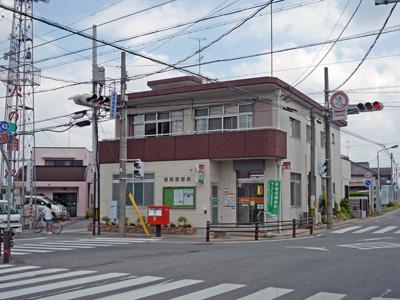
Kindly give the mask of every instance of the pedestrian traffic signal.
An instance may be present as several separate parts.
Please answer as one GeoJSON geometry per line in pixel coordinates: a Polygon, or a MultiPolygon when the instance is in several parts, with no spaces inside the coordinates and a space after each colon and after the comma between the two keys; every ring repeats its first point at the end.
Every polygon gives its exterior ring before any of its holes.
{"type": "Polygon", "coordinates": [[[80,94],[69,98],[68,99],[72,100],[78,105],[86,106],[94,108],[104,108],[108,107],[110,102],[110,98],[105,96],[97,96],[97,94],[80,94]]]}
{"type": "Polygon", "coordinates": [[[358,102],[357,107],[360,113],[361,112],[369,112],[378,111],[382,110],[384,106],[381,102],[376,101],[374,102],[359,103],[358,102]]]}
{"type": "Polygon", "coordinates": [[[144,176],[144,162],[139,159],[135,159],[134,162],[134,177],[137,178],[143,178],[144,176]]]}

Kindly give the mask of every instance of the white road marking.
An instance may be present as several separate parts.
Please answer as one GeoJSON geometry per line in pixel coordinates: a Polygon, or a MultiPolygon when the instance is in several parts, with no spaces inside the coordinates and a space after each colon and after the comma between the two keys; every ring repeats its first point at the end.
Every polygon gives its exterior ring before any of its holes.
{"type": "Polygon", "coordinates": [[[41,245],[32,245],[30,246],[25,244],[25,245],[18,246],[18,249],[20,249],[23,251],[29,251],[30,249],[47,250],[52,250],[69,251],[74,250],[73,248],[57,247],[41,245]]]}
{"type": "Polygon", "coordinates": [[[315,250],[324,251],[328,251],[329,253],[329,249],[327,249],[324,247],[314,247],[298,246],[286,246],[286,248],[299,249],[315,250]]]}
{"type": "Polygon", "coordinates": [[[0,275],[9,273],[19,271],[28,270],[37,269],[40,267],[36,266],[23,266],[19,267],[12,267],[0,270],[0,275]]]}
{"type": "Polygon", "coordinates": [[[390,248],[399,248],[400,246],[400,244],[385,242],[374,242],[376,243],[370,242],[372,243],[360,243],[341,245],[336,245],[339,247],[344,247],[353,248],[361,250],[381,249],[390,248]]]}
{"type": "Polygon", "coordinates": [[[320,292],[312,296],[305,299],[306,300],[338,300],[343,298],[347,295],[343,294],[341,294],[322,292],[320,292]]]}
{"type": "Polygon", "coordinates": [[[202,282],[201,280],[182,279],[177,281],[170,282],[144,287],[136,290],[124,292],[125,293],[114,294],[109,296],[97,299],[99,300],[116,300],[114,299],[123,300],[134,300],[143,298],[159,294],[188,286],[202,282]]]}
{"type": "Polygon", "coordinates": [[[76,245],[70,244],[72,243],[54,242],[48,242],[40,244],[41,245],[55,247],[73,248],[82,249],[91,249],[94,247],[92,246],[76,245]]]}
{"type": "MultiPolygon", "coordinates": [[[[0,289],[4,289],[5,288],[23,286],[23,285],[32,284],[49,281],[50,280],[64,279],[67,278],[96,273],[96,271],[92,271],[82,270],[80,271],[76,271],[68,272],[56,275],[53,275],[35,278],[18,281],[4,283],[0,284],[0,289]]],[[[1,297],[2,293],[0,293],[1,297]]]]}
{"type": "Polygon", "coordinates": [[[269,288],[263,289],[247,296],[243,297],[237,300],[272,300],[282,296],[289,293],[293,291],[292,289],[287,289],[271,287],[267,287],[269,288]]]}
{"type": "Polygon", "coordinates": [[[381,240],[390,239],[393,237],[384,237],[380,238],[371,238],[359,240],[360,241],[374,241],[381,240]]]}
{"type": "Polygon", "coordinates": [[[10,275],[5,276],[7,277],[1,278],[0,277],[0,282],[15,280],[20,280],[18,279],[33,277],[38,275],[55,273],[65,271],[67,271],[67,269],[53,268],[55,269],[46,269],[21,273],[10,275]]]}
{"type": "Polygon", "coordinates": [[[343,233],[357,229],[361,228],[363,226],[349,226],[351,227],[347,227],[339,230],[332,231],[332,233],[336,233],[339,234],[343,233]]]}
{"type": "MultiPolygon", "coordinates": [[[[23,296],[37,293],[41,293],[47,291],[80,285],[99,281],[109,279],[115,278],[127,275],[122,273],[108,273],[106,274],[98,275],[70,280],[42,285],[38,285],[26,288],[1,292],[0,295],[0,299],[7,299],[15,297],[19,297],[23,296]]],[[[85,271],[90,272],[92,271],[85,271]]],[[[86,272],[82,271],[80,272],[86,272]]]]}
{"type": "Polygon", "coordinates": [[[208,288],[195,292],[171,299],[169,300],[194,300],[192,299],[200,300],[207,299],[225,293],[238,289],[245,286],[245,285],[238,284],[234,284],[224,283],[226,284],[222,284],[208,288]]]}
{"type": "Polygon", "coordinates": [[[352,233],[364,233],[371,230],[378,228],[380,226],[369,226],[358,230],[352,233]]]}
{"type": "Polygon", "coordinates": [[[384,297],[386,298],[378,297],[374,297],[369,300],[400,300],[400,298],[388,298],[384,297]]]}
{"type": "Polygon", "coordinates": [[[79,298],[83,296],[90,296],[106,292],[114,291],[120,289],[131,287],[152,282],[163,279],[162,277],[145,276],[142,277],[126,280],[94,287],[82,289],[75,291],[54,295],[48,297],[40,298],[40,300],[52,300],[56,298],[58,300],[67,300],[79,298]]]}
{"type": "Polygon", "coordinates": [[[385,233],[394,229],[398,227],[399,226],[386,226],[388,227],[384,227],[384,228],[377,231],[374,231],[373,234],[380,234],[385,233]]]}
{"type": "Polygon", "coordinates": [[[0,269],[5,268],[13,267],[15,265],[7,264],[0,264],[0,269]]]}
{"type": "Polygon", "coordinates": [[[49,253],[54,251],[46,250],[41,249],[41,250],[36,249],[22,248],[16,247],[12,249],[12,254],[16,251],[18,252],[19,251],[21,252],[28,251],[32,253],[49,253]]]}

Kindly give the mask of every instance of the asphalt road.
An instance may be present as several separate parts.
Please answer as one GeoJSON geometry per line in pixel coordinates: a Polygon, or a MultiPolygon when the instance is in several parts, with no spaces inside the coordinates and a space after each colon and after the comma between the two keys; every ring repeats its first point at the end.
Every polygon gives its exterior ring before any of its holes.
{"type": "Polygon", "coordinates": [[[19,270],[2,274],[0,269],[0,299],[34,299],[50,295],[50,299],[74,299],[79,296],[85,299],[97,299],[107,295],[115,299],[147,299],[169,299],[184,295],[188,296],[180,299],[203,299],[211,295],[211,299],[266,299],[294,299],[337,299],[371,299],[375,297],[383,297],[378,299],[400,299],[400,265],[398,255],[400,251],[400,212],[395,212],[357,224],[350,224],[330,232],[324,232],[314,236],[295,239],[248,241],[199,242],[190,239],[170,238],[148,240],[139,238],[115,239],[109,236],[93,237],[89,235],[66,234],[58,236],[43,236],[39,238],[17,238],[13,263],[17,267],[39,266],[41,269],[19,270]],[[56,270],[50,272],[55,272],[56,277],[52,279],[51,274],[39,284],[28,280],[25,285],[9,287],[1,282],[12,283],[16,280],[7,280],[5,277],[32,272],[44,272],[53,268],[67,268],[68,272],[85,271],[97,271],[96,276],[108,277],[91,282],[89,277],[94,275],[80,274],[81,282],[59,278],[56,270]],[[145,283],[137,283],[132,276],[153,276],[144,278],[145,283]],[[71,293],[70,297],[60,298],[63,293],[71,293]],[[126,282],[126,286],[118,286],[118,282],[126,282]],[[33,285],[39,290],[32,290],[33,285]],[[44,286],[44,292],[39,289],[44,286]],[[254,294],[261,290],[261,294],[254,294]]]}

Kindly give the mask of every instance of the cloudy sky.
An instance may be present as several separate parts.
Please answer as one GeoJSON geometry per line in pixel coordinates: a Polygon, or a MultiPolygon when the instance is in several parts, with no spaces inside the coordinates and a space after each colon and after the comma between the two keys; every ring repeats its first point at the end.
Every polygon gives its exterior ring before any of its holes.
{"type": "MultiPolygon", "coordinates": [[[[191,57],[180,66],[197,63],[198,55],[190,57],[198,48],[200,39],[201,46],[208,45],[256,12],[267,0],[148,0],[144,1],[134,0],[50,0],[49,3],[34,3],[34,14],[51,21],[90,33],[91,25],[98,24],[98,38],[112,42],[125,40],[117,44],[170,64],[191,57]]],[[[393,5],[374,6],[374,0],[276,0],[272,8],[273,38],[273,75],[291,84],[318,102],[323,103],[323,67],[329,67],[330,88],[335,89],[347,79],[369,50],[388,17],[393,5]]],[[[398,135],[400,104],[397,98],[400,92],[399,57],[400,53],[398,49],[400,8],[395,8],[379,38],[362,65],[341,89],[348,93],[351,103],[379,100],[385,104],[384,111],[350,116],[345,131],[388,146],[400,143],[398,135]]],[[[70,113],[82,109],[67,99],[72,95],[91,91],[91,84],[84,84],[50,91],[77,82],[91,81],[91,49],[91,41],[74,35],[60,39],[68,33],[38,22],[34,22],[34,55],[36,66],[42,70],[41,86],[37,88],[35,97],[37,121],[70,113]]],[[[209,77],[223,80],[271,75],[271,12],[268,6],[237,29],[228,34],[201,53],[203,62],[249,55],[266,54],[229,62],[202,65],[201,73],[209,77]]],[[[36,146],[84,146],[91,149],[91,128],[74,128],[64,133],[37,133],[36,146]]],[[[357,161],[369,161],[372,166],[376,164],[377,145],[345,133],[342,136],[342,153],[357,161]]],[[[117,79],[120,74],[120,50],[108,47],[98,47],[98,63],[105,67],[107,79],[117,79]]],[[[128,76],[140,75],[164,68],[150,61],[127,54],[128,76]]],[[[0,9],[0,53],[8,52],[12,16],[10,12],[0,9]]],[[[128,92],[147,90],[146,81],[184,74],[174,71],[129,81],[128,92]]],[[[102,122],[100,129],[100,138],[113,138],[113,122],[102,122]]],[[[68,122],[69,118],[59,118],[51,121],[38,124],[39,128],[68,122]]],[[[388,166],[391,160],[382,153],[380,163],[388,166]]],[[[394,149],[394,157],[400,164],[400,151],[394,149]]],[[[13,6],[13,0],[0,0],[1,4],[13,6]]],[[[0,54],[0,65],[7,65],[7,61],[0,54]]],[[[0,96],[6,95],[3,84],[0,88],[0,96]]],[[[197,67],[191,67],[191,71],[199,72],[197,67]]]]}

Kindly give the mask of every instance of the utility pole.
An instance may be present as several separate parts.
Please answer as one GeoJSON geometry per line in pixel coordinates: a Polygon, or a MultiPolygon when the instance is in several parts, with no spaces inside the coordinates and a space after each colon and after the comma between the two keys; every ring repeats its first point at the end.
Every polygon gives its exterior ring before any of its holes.
{"type": "Polygon", "coordinates": [[[126,78],[127,80],[126,71],[126,53],[121,51],[121,95],[120,104],[121,102],[120,111],[120,164],[119,189],[118,221],[119,225],[119,235],[125,236],[126,230],[125,221],[125,217],[126,195],[127,197],[126,189],[127,173],[126,175],[127,153],[127,136],[126,138],[127,130],[127,111],[126,90],[126,78]]]}
{"type": "Polygon", "coordinates": [[[272,10],[273,4],[273,0],[270,0],[270,37],[271,55],[271,78],[273,75],[273,8],[272,10]]]}
{"type": "MultiPolygon", "coordinates": [[[[98,109],[95,107],[93,107],[92,112],[92,153],[93,187],[93,223],[92,234],[96,236],[96,224],[97,216],[100,217],[99,213],[97,206],[97,183],[98,185],[97,178],[97,129],[97,113],[98,109]]],[[[97,63],[97,41],[96,43],[97,35],[97,26],[93,24],[92,31],[93,38],[92,43],[92,93],[95,94],[97,93],[97,83],[96,79],[97,63]]]]}
{"type": "Polygon", "coordinates": [[[311,212],[311,210],[316,199],[316,185],[315,164],[315,117],[313,109],[311,109],[310,116],[310,132],[310,168],[309,189],[310,187],[309,194],[309,200],[308,204],[309,210],[309,215],[311,212]]]}
{"type": "Polygon", "coordinates": [[[394,200],[393,199],[394,192],[393,183],[393,154],[391,151],[390,155],[391,165],[391,170],[390,185],[391,197],[390,201],[394,200]]]}
{"type": "MultiPolygon", "coordinates": [[[[332,197],[332,192],[331,159],[331,142],[330,123],[329,119],[328,114],[325,114],[325,136],[326,134],[325,141],[326,141],[325,148],[325,158],[327,162],[326,167],[326,181],[327,203],[327,207],[326,209],[327,213],[327,228],[328,230],[332,229],[333,221],[332,197]]],[[[326,66],[324,69],[324,76],[325,88],[324,92],[325,96],[325,108],[329,110],[329,82],[328,69],[326,66]]]]}

